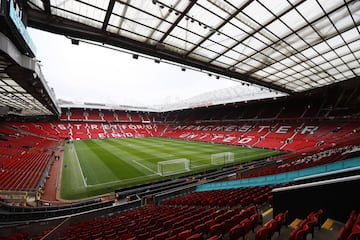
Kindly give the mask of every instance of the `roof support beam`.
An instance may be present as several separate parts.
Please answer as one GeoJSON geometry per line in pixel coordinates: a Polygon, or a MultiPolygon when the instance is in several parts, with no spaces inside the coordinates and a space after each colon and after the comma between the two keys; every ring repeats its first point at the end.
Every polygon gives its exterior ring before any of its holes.
{"type": "Polygon", "coordinates": [[[109,22],[110,17],[114,7],[115,1],[116,0],[110,0],[107,11],[106,10],[106,14],[103,22],[102,29],[104,31],[106,31],[107,26],[109,22]]]}
{"type": "MultiPolygon", "coordinates": [[[[264,48],[260,49],[256,52],[247,56],[248,57],[242,60],[244,61],[251,58],[257,54],[259,52],[261,52],[270,46],[270,47],[275,46],[279,44],[285,39],[294,34],[292,31],[288,34],[279,39],[275,41],[270,45],[265,46],[264,48]]],[[[295,30],[298,32],[302,31],[304,29],[310,25],[312,25],[326,17],[327,16],[321,16],[309,22],[309,25],[305,25],[295,30]]],[[[331,14],[337,11],[343,7],[343,6],[344,5],[340,6],[335,9],[334,9],[327,14],[331,14]]],[[[291,10],[299,5],[297,4],[295,5],[292,6],[291,10]]],[[[350,2],[357,1],[355,0],[351,0],[350,2]]],[[[305,49],[301,49],[301,51],[306,50],[307,48],[305,49]]],[[[303,2],[305,1],[301,1],[301,3],[303,2]]],[[[315,44],[314,42],[313,45],[315,44]]],[[[280,61],[282,60],[281,58],[280,61]]]]}
{"type": "Polygon", "coordinates": [[[180,15],[176,20],[170,27],[165,34],[164,33],[162,37],[159,41],[159,43],[162,43],[166,38],[178,24],[183,18],[190,10],[195,4],[197,0],[191,0],[189,4],[186,8],[180,15]]]}
{"type": "MultiPolygon", "coordinates": [[[[293,9],[294,8],[290,7],[279,15],[278,17],[271,20],[265,24],[260,27],[260,28],[248,35],[243,39],[240,41],[239,41],[232,46],[231,46],[223,52],[216,57],[211,60],[210,63],[214,61],[228,52],[233,48],[237,47],[239,44],[245,41],[256,34],[269,25],[274,22],[293,9]]],[[[306,1],[304,0],[300,1],[294,6],[297,6],[306,1]]]]}
{"type": "Polygon", "coordinates": [[[188,51],[186,55],[188,55],[196,49],[214,34],[220,30],[218,29],[220,29],[232,19],[246,8],[253,0],[249,0],[242,6],[238,9],[232,14],[215,29],[213,30],[215,31],[209,31],[211,32],[198,43],[189,51],[188,51]]]}
{"type": "Polygon", "coordinates": [[[45,12],[50,15],[51,15],[50,1],[48,0],[41,0],[43,4],[45,12]]]}

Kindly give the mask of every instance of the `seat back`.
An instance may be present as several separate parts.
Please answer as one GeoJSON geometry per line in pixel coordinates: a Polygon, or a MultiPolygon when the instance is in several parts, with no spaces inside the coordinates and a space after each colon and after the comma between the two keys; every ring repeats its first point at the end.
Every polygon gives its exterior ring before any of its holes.
{"type": "Polygon", "coordinates": [[[192,235],[192,230],[190,229],[186,230],[185,230],[177,234],[178,238],[178,239],[182,240],[181,239],[185,240],[187,238],[192,235]]]}
{"type": "Polygon", "coordinates": [[[285,212],[281,212],[276,215],[275,218],[280,219],[281,219],[281,225],[286,225],[288,210],[283,211],[285,212]]]}
{"type": "Polygon", "coordinates": [[[279,231],[280,220],[275,218],[273,218],[264,225],[268,227],[269,236],[271,237],[273,236],[275,232],[279,231]]]}
{"type": "Polygon", "coordinates": [[[309,228],[308,224],[304,224],[297,232],[295,236],[295,240],[306,240],[306,237],[309,230],[309,228]]]}
{"type": "Polygon", "coordinates": [[[188,240],[202,240],[203,238],[203,234],[201,233],[196,233],[192,235],[185,239],[188,240]]]}
{"type": "Polygon", "coordinates": [[[214,235],[216,236],[209,237],[208,240],[221,240],[222,239],[222,235],[214,235]]]}
{"type": "Polygon", "coordinates": [[[170,232],[167,231],[159,233],[154,236],[154,240],[164,240],[168,237],[169,233],[170,232]]]}
{"type": "Polygon", "coordinates": [[[240,223],[241,224],[238,224],[231,228],[229,234],[229,239],[232,240],[236,240],[245,235],[245,233],[244,224],[240,223]]]}
{"type": "Polygon", "coordinates": [[[223,225],[219,223],[217,224],[216,224],[210,227],[208,234],[210,236],[219,235],[223,233],[223,225]]]}
{"type": "Polygon", "coordinates": [[[258,229],[255,234],[255,240],[266,240],[270,239],[271,236],[269,234],[269,226],[265,225],[267,226],[264,226],[258,229]]]}

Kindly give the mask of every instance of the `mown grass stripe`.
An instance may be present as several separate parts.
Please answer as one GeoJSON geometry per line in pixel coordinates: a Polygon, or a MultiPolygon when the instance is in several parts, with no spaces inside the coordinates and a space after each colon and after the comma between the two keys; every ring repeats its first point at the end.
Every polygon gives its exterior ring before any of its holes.
{"type": "Polygon", "coordinates": [[[102,153],[103,149],[100,146],[96,145],[95,141],[90,140],[86,141],[77,141],[73,143],[76,147],[78,156],[88,185],[92,185],[113,180],[115,176],[111,170],[102,159],[102,153]]]}
{"type": "Polygon", "coordinates": [[[121,179],[124,178],[130,178],[142,175],[146,175],[152,173],[143,168],[139,168],[138,166],[133,164],[131,160],[135,159],[140,161],[144,155],[139,152],[134,152],[134,150],[130,149],[123,145],[120,147],[118,143],[114,143],[107,141],[101,141],[102,147],[107,155],[106,161],[112,169],[114,175],[121,179]],[[126,171],[121,171],[121,169],[126,169],[126,171]]]}
{"type": "MultiPolygon", "coordinates": [[[[133,144],[131,145],[125,145],[125,147],[132,148],[138,152],[149,153],[147,156],[145,155],[142,156],[144,161],[141,161],[141,164],[145,164],[149,167],[156,171],[157,167],[157,161],[164,161],[181,158],[187,158],[191,160],[193,165],[198,165],[209,164],[210,156],[209,154],[202,154],[202,152],[198,150],[198,151],[192,150],[194,151],[186,151],[182,150],[179,152],[176,151],[180,148],[174,148],[167,146],[162,146],[161,151],[155,150],[149,146],[144,148],[138,146],[141,145],[142,141],[140,140],[138,145],[133,144]]],[[[117,140],[115,140],[108,140],[113,142],[117,140]]]]}
{"type": "Polygon", "coordinates": [[[73,152],[75,159],[75,160],[79,165],[79,167],[80,175],[85,187],[87,187],[87,183],[83,172],[82,169],[81,164],[76,151],[75,145],[73,145],[72,149],[69,151],[73,152]]]}

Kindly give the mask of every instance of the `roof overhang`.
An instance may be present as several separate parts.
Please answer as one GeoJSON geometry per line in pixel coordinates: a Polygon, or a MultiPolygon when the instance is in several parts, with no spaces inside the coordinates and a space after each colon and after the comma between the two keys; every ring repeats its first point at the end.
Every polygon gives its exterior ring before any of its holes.
{"type": "Polygon", "coordinates": [[[55,115],[59,114],[61,110],[58,105],[53,91],[49,88],[40,69],[39,63],[34,59],[23,55],[16,47],[4,34],[0,33],[0,106],[8,108],[8,114],[13,114],[22,116],[39,115],[55,115]]]}
{"type": "Polygon", "coordinates": [[[329,1],[302,0],[286,1],[247,0],[241,1],[212,1],[191,0],[187,1],[149,0],[129,1],[125,0],[83,1],[65,1],[52,0],[48,1],[28,0],[26,12],[29,26],[43,30],[79,39],[84,39],[114,46],[147,55],[230,77],[235,80],[245,81],[286,93],[301,92],[360,76],[360,2],[355,0],[343,1],[339,0],[329,1]]]}

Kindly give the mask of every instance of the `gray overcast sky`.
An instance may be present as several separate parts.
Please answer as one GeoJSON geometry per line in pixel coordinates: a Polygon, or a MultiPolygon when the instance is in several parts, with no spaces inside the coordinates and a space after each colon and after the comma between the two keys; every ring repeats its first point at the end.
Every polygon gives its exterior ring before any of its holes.
{"type": "Polygon", "coordinates": [[[147,106],[176,103],[183,99],[193,98],[194,96],[219,89],[234,87],[241,87],[240,83],[228,79],[211,77],[204,73],[193,70],[181,71],[180,67],[165,63],[156,64],[153,60],[140,57],[136,60],[129,54],[88,44],[82,42],[78,45],[73,45],[70,40],[64,36],[49,33],[29,28],[28,30],[37,48],[36,58],[41,61],[42,70],[49,87],[53,88],[57,98],[77,102],[83,102],[102,103],[118,105],[147,106]]]}

